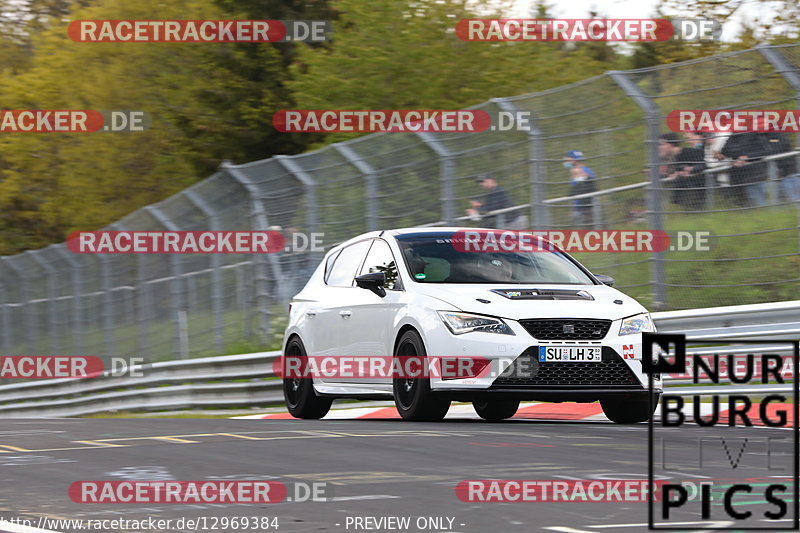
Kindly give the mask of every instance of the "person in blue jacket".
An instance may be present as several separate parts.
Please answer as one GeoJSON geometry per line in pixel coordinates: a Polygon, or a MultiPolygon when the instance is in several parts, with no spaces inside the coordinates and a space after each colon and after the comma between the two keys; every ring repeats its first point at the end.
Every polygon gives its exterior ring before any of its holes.
{"type": "MultiPolygon", "coordinates": [[[[585,158],[583,152],[576,150],[569,150],[564,159],[563,165],[570,170],[571,175],[570,180],[570,195],[574,196],[594,192],[596,191],[596,176],[593,170],[584,164],[585,158]]],[[[593,221],[592,210],[594,203],[594,198],[580,198],[572,200],[572,217],[573,223],[577,226],[591,226],[593,221]]]]}

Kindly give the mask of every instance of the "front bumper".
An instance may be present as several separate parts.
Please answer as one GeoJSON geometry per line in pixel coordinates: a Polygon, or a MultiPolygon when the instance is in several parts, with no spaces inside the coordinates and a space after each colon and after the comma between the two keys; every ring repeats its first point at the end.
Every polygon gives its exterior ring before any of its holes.
{"type": "MultiPolygon", "coordinates": [[[[426,344],[429,356],[454,356],[483,358],[490,360],[490,366],[478,376],[459,379],[430,378],[432,391],[447,393],[454,398],[468,400],[473,393],[494,394],[523,399],[538,399],[554,401],[592,401],[605,396],[640,396],[648,391],[649,376],[642,371],[642,334],[619,336],[620,320],[613,321],[605,337],[599,340],[537,340],[518,321],[505,319],[506,323],[512,328],[514,335],[474,332],[455,336],[443,327],[427,333],[426,344]],[[602,362],[538,362],[538,346],[585,346],[602,347],[602,362]]],[[[662,383],[659,376],[654,376],[653,389],[656,393],[662,391],[662,383]]]]}

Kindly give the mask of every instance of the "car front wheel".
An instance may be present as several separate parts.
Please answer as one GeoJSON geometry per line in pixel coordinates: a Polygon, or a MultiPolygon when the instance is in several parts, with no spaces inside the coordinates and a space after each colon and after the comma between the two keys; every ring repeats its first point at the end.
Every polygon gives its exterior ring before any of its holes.
{"type": "MultiPolygon", "coordinates": [[[[393,379],[393,394],[396,407],[403,420],[416,421],[438,421],[443,419],[450,407],[450,400],[439,398],[431,391],[429,377],[417,377],[401,376],[393,379]]],[[[397,356],[401,357],[418,358],[422,360],[426,359],[426,351],[421,338],[416,331],[409,330],[398,340],[397,356]]]]}
{"type": "Polygon", "coordinates": [[[481,400],[473,402],[473,406],[477,414],[482,418],[489,421],[493,421],[502,420],[510,418],[518,411],[520,401],[516,400],[481,400]]]}
{"type": "Polygon", "coordinates": [[[633,399],[619,399],[609,398],[601,399],[600,402],[604,413],[608,419],[616,423],[623,424],[630,424],[648,421],[654,412],[659,400],[660,395],[656,394],[653,399],[653,409],[651,412],[648,395],[642,395],[633,399]]]}

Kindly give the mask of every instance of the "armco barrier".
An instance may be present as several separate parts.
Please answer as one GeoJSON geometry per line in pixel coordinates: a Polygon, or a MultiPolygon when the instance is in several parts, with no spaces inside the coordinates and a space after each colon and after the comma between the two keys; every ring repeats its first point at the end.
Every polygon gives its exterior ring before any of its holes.
{"type": "MultiPolygon", "coordinates": [[[[283,400],[281,382],[272,372],[272,366],[280,351],[192,359],[149,364],[135,368],[142,371],[143,377],[116,377],[108,375],[89,379],[64,379],[23,382],[0,386],[0,417],[66,417],[114,411],[143,411],[264,406],[280,404],[283,400]]],[[[800,300],[783,302],[652,313],[659,331],[685,333],[690,339],[732,338],[741,340],[742,344],[729,350],[741,353],[791,353],[787,345],[747,345],[747,338],[786,340],[800,338],[800,300]]],[[[714,353],[712,348],[695,348],[692,353],[714,353]]],[[[783,385],[780,390],[790,390],[790,385],[783,385]]],[[[686,388],[688,394],[694,388],[686,388]]]]}

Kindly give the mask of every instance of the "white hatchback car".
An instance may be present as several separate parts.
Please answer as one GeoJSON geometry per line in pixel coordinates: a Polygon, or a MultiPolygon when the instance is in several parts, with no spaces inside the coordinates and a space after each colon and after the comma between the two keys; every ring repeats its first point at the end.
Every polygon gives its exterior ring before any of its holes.
{"type": "Polygon", "coordinates": [[[661,389],[661,380],[655,375],[653,404],[648,391],[648,376],[642,372],[642,332],[655,331],[649,313],[639,303],[610,286],[614,279],[593,274],[567,254],[557,249],[482,253],[462,251],[452,243],[463,228],[412,228],[366,233],[330,249],[302,291],[293,298],[284,339],[284,356],[309,362],[322,358],[385,357],[475,357],[488,362],[485,372],[453,376],[430,373],[421,378],[404,375],[283,374],[284,395],[289,412],[297,418],[323,418],[335,398],[366,399],[393,399],[400,414],[406,420],[438,420],[444,417],[452,401],[471,401],[478,415],[490,421],[513,417],[521,400],[590,402],[599,400],[607,417],[618,424],[648,421],[661,389]]]}

